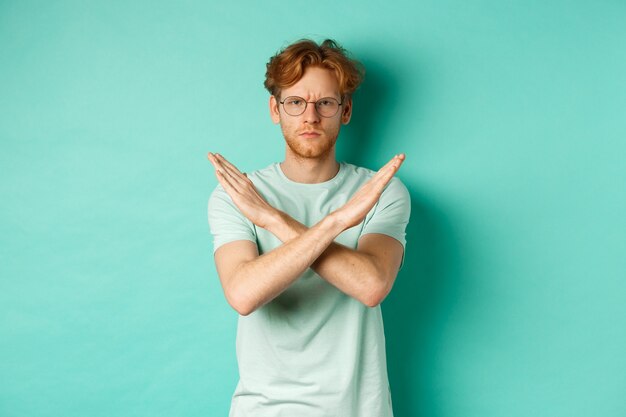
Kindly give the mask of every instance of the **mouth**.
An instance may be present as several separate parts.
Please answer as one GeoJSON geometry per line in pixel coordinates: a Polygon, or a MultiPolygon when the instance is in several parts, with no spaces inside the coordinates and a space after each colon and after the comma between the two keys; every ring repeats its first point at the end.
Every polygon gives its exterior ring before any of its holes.
{"type": "Polygon", "coordinates": [[[300,132],[300,136],[307,138],[312,138],[321,136],[321,133],[316,131],[305,131],[301,133],[300,132]]]}

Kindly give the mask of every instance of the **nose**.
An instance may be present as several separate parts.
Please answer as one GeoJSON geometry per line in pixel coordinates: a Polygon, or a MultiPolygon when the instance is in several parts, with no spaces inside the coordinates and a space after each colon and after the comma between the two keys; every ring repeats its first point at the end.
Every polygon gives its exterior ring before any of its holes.
{"type": "Polygon", "coordinates": [[[319,115],[315,106],[315,103],[311,102],[312,103],[308,103],[304,113],[303,114],[304,121],[308,123],[318,123],[320,120],[320,115],[319,115]]]}

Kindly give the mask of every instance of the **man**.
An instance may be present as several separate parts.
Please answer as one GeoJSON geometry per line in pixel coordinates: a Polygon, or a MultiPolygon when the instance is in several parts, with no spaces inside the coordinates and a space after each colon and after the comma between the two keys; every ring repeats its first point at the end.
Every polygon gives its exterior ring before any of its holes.
{"type": "Polygon", "coordinates": [[[273,122],[280,125],[286,144],[285,160],[245,175],[219,154],[208,153],[219,183],[209,198],[208,217],[213,238],[216,268],[228,303],[238,312],[237,353],[240,379],[232,399],[230,416],[288,417],[387,417],[393,415],[386,367],[385,344],[380,304],[389,292],[404,260],[405,230],[410,214],[410,198],[406,187],[394,175],[405,159],[405,154],[398,154],[377,172],[335,159],[335,145],[341,125],[351,121],[352,95],[362,80],[363,71],[359,63],[349,58],[344,50],[331,39],[319,45],[309,40],[302,40],[287,47],[271,58],[267,66],[265,86],[270,91],[269,108],[273,122]]]}

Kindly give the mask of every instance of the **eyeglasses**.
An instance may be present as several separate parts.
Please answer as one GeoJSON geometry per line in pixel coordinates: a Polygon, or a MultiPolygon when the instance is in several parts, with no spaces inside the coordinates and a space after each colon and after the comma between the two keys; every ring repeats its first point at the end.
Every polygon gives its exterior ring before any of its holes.
{"type": "Polygon", "coordinates": [[[292,116],[298,116],[304,113],[307,107],[308,103],[313,103],[317,112],[320,116],[328,118],[335,116],[342,104],[337,99],[330,97],[321,98],[315,102],[308,102],[303,98],[296,96],[290,96],[281,101],[280,101],[286,113],[292,116]]]}

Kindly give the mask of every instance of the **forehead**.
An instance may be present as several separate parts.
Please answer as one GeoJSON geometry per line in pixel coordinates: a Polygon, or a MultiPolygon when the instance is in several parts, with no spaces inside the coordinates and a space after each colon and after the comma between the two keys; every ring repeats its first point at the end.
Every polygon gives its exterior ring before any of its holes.
{"type": "Polygon", "coordinates": [[[282,90],[282,97],[294,96],[294,95],[309,99],[327,97],[340,97],[339,87],[339,83],[335,74],[332,70],[319,67],[308,67],[305,71],[301,79],[293,85],[282,90]]]}

